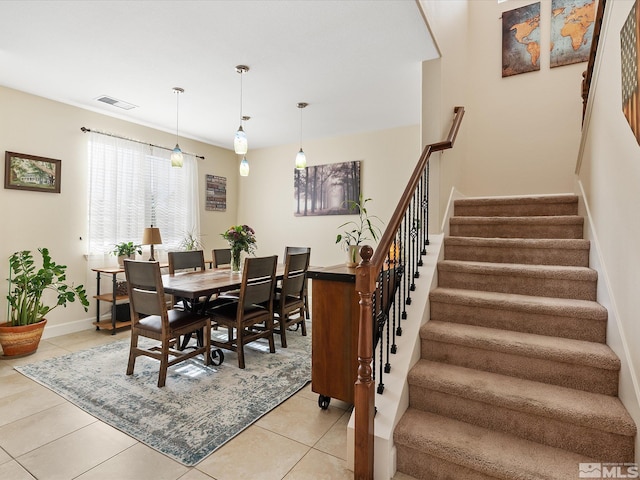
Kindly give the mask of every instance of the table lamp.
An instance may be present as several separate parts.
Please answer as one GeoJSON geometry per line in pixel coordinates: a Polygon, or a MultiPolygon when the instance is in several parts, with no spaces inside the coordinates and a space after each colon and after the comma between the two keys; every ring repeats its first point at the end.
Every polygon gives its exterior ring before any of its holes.
{"type": "Polygon", "coordinates": [[[150,245],[150,256],[149,261],[155,261],[154,254],[154,245],[158,244],[162,244],[159,228],[155,227],[154,228],[152,224],[151,227],[146,227],[143,232],[142,245],[150,245]]]}

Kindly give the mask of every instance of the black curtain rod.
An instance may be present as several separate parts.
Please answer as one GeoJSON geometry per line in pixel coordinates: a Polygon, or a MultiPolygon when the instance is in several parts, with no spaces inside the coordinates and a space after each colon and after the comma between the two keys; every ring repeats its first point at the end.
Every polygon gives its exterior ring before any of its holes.
{"type": "MultiPolygon", "coordinates": [[[[81,131],[85,133],[91,132],[103,135],[134,142],[150,146],[151,147],[159,148],[170,151],[174,150],[171,148],[161,146],[125,137],[113,134],[90,129],[85,127],[81,127],[81,131]]],[[[186,152],[183,153],[194,156],[196,158],[204,160],[205,158],[204,156],[200,156],[186,152]]]]}

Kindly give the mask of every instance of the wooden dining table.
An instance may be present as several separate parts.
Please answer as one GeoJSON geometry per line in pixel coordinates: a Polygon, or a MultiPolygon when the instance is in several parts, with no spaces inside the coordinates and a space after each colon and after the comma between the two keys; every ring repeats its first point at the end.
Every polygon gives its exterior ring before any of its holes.
{"type": "MultiPolygon", "coordinates": [[[[162,274],[162,280],[165,293],[184,298],[195,300],[203,297],[207,297],[227,291],[240,289],[242,281],[242,274],[232,273],[229,268],[214,268],[205,270],[173,273],[175,274],[162,274]]],[[[276,279],[282,279],[284,272],[284,265],[278,263],[276,271],[276,279]]]]}

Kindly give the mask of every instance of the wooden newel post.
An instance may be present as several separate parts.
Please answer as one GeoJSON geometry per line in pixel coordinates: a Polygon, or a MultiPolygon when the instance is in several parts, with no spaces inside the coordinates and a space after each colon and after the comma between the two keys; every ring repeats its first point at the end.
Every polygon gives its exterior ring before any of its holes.
{"type": "Polygon", "coordinates": [[[355,386],[354,398],[355,418],[354,478],[360,480],[373,480],[374,446],[374,435],[375,383],[372,377],[373,337],[372,312],[372,298],[375,287],[375,273],[370,260],[373,254],[373,248],[365,244],[361,249],[360,253],[362,261],[356,269],[356,277],[355,288],[360,297],[359,304],[358,367],[358,376],[355,386]]]}

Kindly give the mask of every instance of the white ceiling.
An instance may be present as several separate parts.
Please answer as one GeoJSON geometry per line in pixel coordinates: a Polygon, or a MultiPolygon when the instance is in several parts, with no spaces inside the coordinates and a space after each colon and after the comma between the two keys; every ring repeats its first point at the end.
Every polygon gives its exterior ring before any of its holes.
{"type": "Polygon", "coordinates": [[[309,103],[302,116],[303,140],[417,124],[420,120],[420,84],[421,62],[438,55],[415,0],[317,0],[49,1],[1,0],[0,5],[0,85],[9,87],[172,133],[176,133],[176,96],[171,88],[182,87],[186,93],[179,95],[179,135],[230,149],[240,116],[240,76],[234,68],[239,64],[249,65],[250,71],[243,75],[243,114],[252,118],[245,123],[250,149],[300,141],[300,111],[296,106],[299,101],[309,103]],[[95,100],[104,94],[138,106],[128,112],[95,100]]]}

